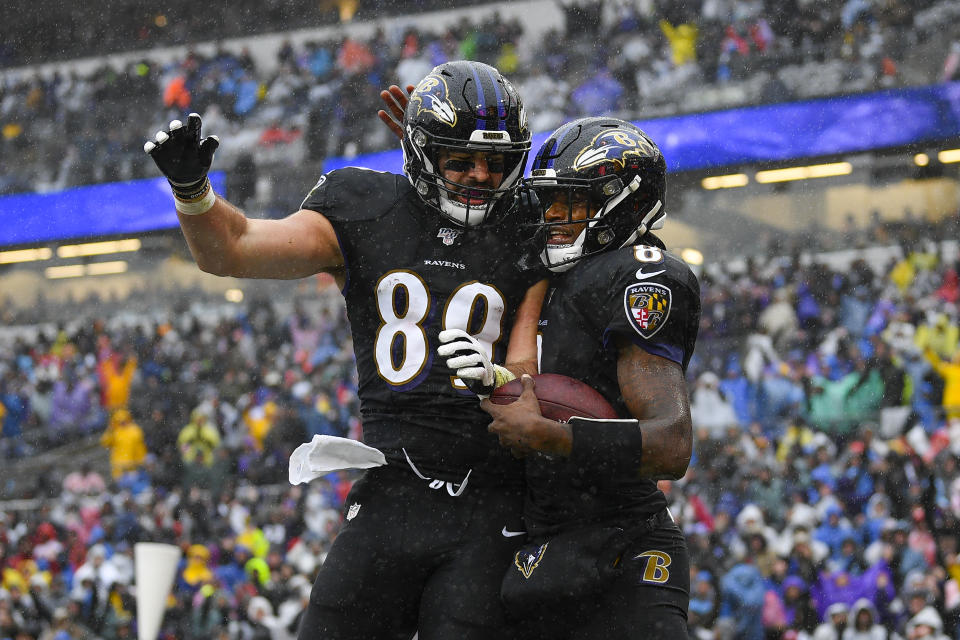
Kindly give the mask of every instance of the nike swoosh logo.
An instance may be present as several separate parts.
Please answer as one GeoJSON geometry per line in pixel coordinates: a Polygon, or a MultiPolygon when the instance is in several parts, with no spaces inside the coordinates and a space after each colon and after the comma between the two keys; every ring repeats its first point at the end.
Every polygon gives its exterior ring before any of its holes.
{"type": "Polygon", "coordinates": [[[636,272],[635,277],[640,280],[642,280],[650,278],[665,272],[665,270],[663,270],[652,272],[644,272],[642,268],[636,272]]]}
{"type": "Polygon", "coordinates": [[[524,531],[510,531],[504,526],[501,532],[503,537],[513,537],[525,535],[527,533],[524,531]]]}

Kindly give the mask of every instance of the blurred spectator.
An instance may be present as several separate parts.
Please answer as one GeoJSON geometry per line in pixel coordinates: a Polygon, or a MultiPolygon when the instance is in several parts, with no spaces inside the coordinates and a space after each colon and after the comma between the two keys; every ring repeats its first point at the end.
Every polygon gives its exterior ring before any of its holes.
{"type": "Polygon", "coordinates": [[[180,575],[184,588],[192,594],[198,592],[203,586],[208,584],[212,585],[214,581],[214,575],[208,565],[211,553],[203,544],[193,544],[186,550],[186,564],[180,575]]]}
{"type": "Polygon", "coordinates": [[[798,576],[789,576],[782,582],[782,597],[784,616],[784,628],[804,632],[808,634],[814,632],[818,624],[820,618],[810,599],[808,583],[798,576]]]}
{"type": "Polygon", "coordinates": [[[759,323],[765,334],[770,336],[776,349],[783,350],[793,341],[798,327],[798,322],[795,310],[790,300],[790,292],[783,288],[774,291],[774,301],[760,314],[759,323]]]}
{"type": "Polygon", "coordinates": [[[942,634],[943,626],[942,619],[933,607],[926,607],[910,619],[906,626],[907,640],[948,640],[946,636],[942,634]]]}
{"type": "Polygon", "coordinates": [[[960,418],[960,349],[956,349],[950,361],[944,361],[932,348],[928,347],[924,354],[936,372],[944,381],[941,403],[948,418],[960,418]]]}
{"type": "Polygon", "coordinates": [[[571,92],[571,103],[576,110],[573,116],[600,115],[613,114],[619,109],[624,90],[620,82],[606,69],[602,68],[592,77],[582,83],[571,92]]]}
{"type": "Polygon", "coordinates": [[[177,437],[177,444],[180,451],[184,474],[181,480],[184,486],[195,486],[208,487],[211,481],[210,470],[214,466],[215,453],[221,442],[220,435],[215,425],[211,424],[208,415],[201,409],[194,409],[191,414],[190,420],[180,431],[177,437]]]}
{"type": "Polygon", "coordinates": [[[737,419],[732,406],[723,395],[719,388],[719,378],[713,372],[705,372],[698,378],[697,383],[691,394],[691,414],[694,422],[699,428],[697,435],[699,439],[721,439],[729,426],[737,425],[737,419]]]}
{"type": "Polygon", "coordinates": [[[128,406],[133,377],[137,370],[137,358],[128,353],[118,352],[111,352],[100,362],[100,374],[102,382],[103,406],[109,411],[125,408],[128,406]]]}
{"type": "Polygon", "coordinates": [[[675,26],[663,18],[659,23],[660,29],[669,41],[672,53],[671,59],[675,67],[680,67],[696,61],[696,50],[698,31],[697,25],[692,23],[686,23],[675,26]]]}
{"type": "Polygon", "coordinates": [[[147,452],[142,429],[133,420],[128,409],[116,409],[110,419],[108,427],[101,437],[100,445],[110,450],[110,461],[112,477],[117,479],[127,472],[139,470],[145,459],[147,452]]]}
{"type": "Polygon", "coordinates": [[[50,421],[46,438],[52,443],[69,439],[78,434],[87,434],[104,425],[106,412],[95,398],[96,384],[91,376],[85,375],[86,371],[81,368],[76,369],[72,366],[67,366],[61,378],[54,383],[50,421]]]}
{"type": "Polygon", "coordinates": [[[84,463],[79,470],[72,471],[65,476],[62,484],[63,490],[76,495],[97,495],[101,493],[105,490],[106,486],[101,475],[93,470],[90,463],[84,463]]]}
{"type": "Polygon", "coordinates": [[[879,624],[876,611],[872,602],[864,597],[855,602],[850,611],[847,627],[844,631],[841,640],[886,640],[888,636],[887,630],[879,624]]]}
{"type": "Polygon", "coordinates": [[[716,616],[716,593],[712,583],[712,576],[709,571],[701,570],[694,577],[691,584],[691,594],[688,613],[688,625],[692,637],[699,637],[708,633],[716,616]]]}
{"type": "Polygon", "coordinates": [[[734,565],[724,576],[721,583],[720,618],[728,620],[724,625],[729,625],[733,632],[732,637],[741,640],[764,640],[765,634],[762,614],[765,600],[765,590],[761,574],[756,567],[748,563],[734,565]]]}
{"type": "Polygon", "coordinates": [[[950,318],[946,312],[929,314],[926,322],[918,326],[915,338],[915,345],[921,350],[931,350],[940,358],[950,361],[960,348],[960,326],[950,318]]]}
{"type": "Polygon", "coordinates": [[[842,640],[845,631],[847,627],[847,623],[849,608],[845,603],[839,602],[830,605],[826,611],[826,620],[817,627],[812,636],[813,640],[842,640]]]}

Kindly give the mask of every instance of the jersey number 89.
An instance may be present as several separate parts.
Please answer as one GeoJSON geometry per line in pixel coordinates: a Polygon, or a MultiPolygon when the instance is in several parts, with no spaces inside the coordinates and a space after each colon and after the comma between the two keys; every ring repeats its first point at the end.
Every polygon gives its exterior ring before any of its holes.
{"type": "MultiPolygon", "coordinates": [[[[381,323],[376,335],[374,348],[375,360],[379,375],[393,386],[405,385],[419,377],[430,358],[429,347],[424,324],[430,314],[431,298],[427,285],[419,275],[410,271],[394,271],[386,274],[377,282],[376,297],[381,323]]],[[[460,285],[447,300],[441,316],[442,329],[459,329],[470,332],[484,347],[488,356],[493,358],[493,346],[502,337],[502,322],[505,310],[505,302],[501,293],[492,286],[473,281],[460,285]],[[482,300],[485,310],[479,321],[479,331],[469,326],[482,300]]],[[[453,386],[462,390],[465,386],[457,379],[453,379],[453,386]]]]}

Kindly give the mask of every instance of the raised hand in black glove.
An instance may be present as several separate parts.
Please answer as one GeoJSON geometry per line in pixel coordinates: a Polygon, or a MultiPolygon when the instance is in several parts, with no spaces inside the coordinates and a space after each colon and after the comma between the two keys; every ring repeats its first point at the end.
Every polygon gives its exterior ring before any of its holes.
{"type": "Polygon", "coordinates": [[[150,155],[160,170],[167,178],[178,201],[178,210],[182,210],[179,202],[194,203],[203,199],[210,191],[207,175],[211,165],[214,153],[219,145],[219,140],[215,135],[201,139],[201,119],[198,113],[190,113],[185,124],[178,120],[172,120],[167,131],[158,131],[154,139],[145,143],[144,151],[150,155]]]}

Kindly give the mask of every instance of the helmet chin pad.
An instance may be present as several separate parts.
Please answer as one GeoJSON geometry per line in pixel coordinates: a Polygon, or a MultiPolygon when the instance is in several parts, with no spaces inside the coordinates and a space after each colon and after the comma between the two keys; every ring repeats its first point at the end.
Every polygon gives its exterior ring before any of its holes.
{"type": "Polygon", "coordinates": [[[481,225],[486,218],[492,206],[492,202],[485,202],[481,205],[477,206],[470,206],[451,199],[446,191],[440,191],[439,198],[440,209],[443,214],[459,225],[466,227],[475,227],[481,225]]]}
{"type": "Polygon", "coordinates": [[[541,253],[541,259],[543,263],[551,272],[558,273],[562,273],[573,267],[581,256],[583,252],[583,247],[586,235],[586,229],[583,229],[577,237],[572,243],[564,245],[553,245],[547,244],[545,248],[541,253]]]}

